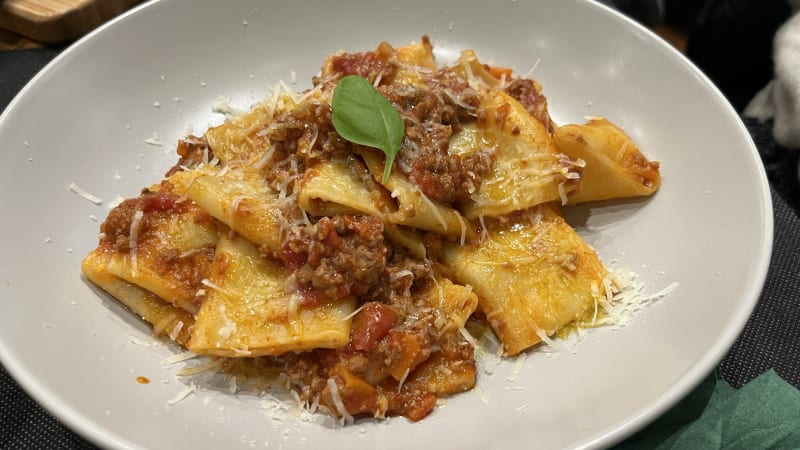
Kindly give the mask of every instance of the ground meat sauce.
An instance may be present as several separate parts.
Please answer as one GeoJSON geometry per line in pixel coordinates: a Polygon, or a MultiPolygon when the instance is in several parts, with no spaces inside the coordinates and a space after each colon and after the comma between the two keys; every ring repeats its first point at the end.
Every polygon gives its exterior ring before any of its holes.
{"type": "MultiPolygon", "coordinates": [[[[131,227],[136,211],[142,211],[142,217],[139,228],[139,234],[143,236],[151,229],[155,227],[171,215],[178,215],[186,212],[191,207],[191,203],[171,192],[171,186],[168,182],[164,182],[161,189],[156,191],[145,189],[139,197],[125,200],[115,208],[111,210],[106,220],[100,227],[103,242],[112,245],[117,251],[128,252],[131,227]]],[[[203,214],[211,220],[207,213],[198,210],[198,213],[203,214]]]]}
{"type": "MultiPolygon", "coordinates": [[[[131,230],[136,213],[140,211],[141,215],[138,226],[137,241],[137,250],[141,255],[146,252],[152,264],[150,268],[160,275],[169,278],[173,288],[192,294],[203,287],[201,281],[207,277],[215,252],[215,246],[210,244],[184,252],[158,245],[157,252],[153,252],[154,244],[150,241],[161,242],[158,229],[171,217],[190,214],[193,221],[216,228],[218,222],[205,211],[201,209],[185,198],[173,192],[173,187],[168,181],[164,181],[158,190],[145,189],[139,197],[126,200],[110,212],[106,220],[101,226],[101,245],[120,253],[131,254],[131,230]]],[[[194,301],[196,308],[200,305],[201,297],[197,297],[194,301]]]]}
{"type": "Polygon", "coordinates": [[[553,126],[548,111],[546,98],[540,91],[534,81],[527,79],[515,79],[505,88],[505,92],[522,104],[531,115],[544,125],[547,130],[551,133],[553,132],[553,126]]]}
{"type": "Polygon", "coordinates": [[[372,51],[352,54],[346,53],[339,54],[332,57],[330,63],[330,72],[329,76],[321,78],[315,76],[314,83],[315,85],[321,82],[333,80],[349,75],[358,75],[368,80],[373,83],[389,83],[393,80],[398,68],[396,61],[396,51],[388,43],[382,43],[376,51],[372,51]]]}
{"type": "Polygon", "coordinates": [[[340,215],[329,218],[324,216],[316,224],[292,227],[281,249],[281,257],[294,280],[295,288],[304,294],[304,303],[317,305],[324,301],[340,299],[349,296],[359,296],[368,292],[371,287],[377,283],[384,270],[388,251],[383,239],[383,222],[379,217],[367,216],[340,215]]]}
{"type": "Polygon", "coordinates": [[[306,168],[322,161],[337,157],[346,158],[353,155],[352,144],[340,137],[333,127],[331,116],[332,112],[330,105],[312,100],[278,117],[265,131],[271,143],[270,156],[265,165],[269,169],[263,171],[266,181],[274,190],[288,195],[296,191],[295,184],[305,173],[306,168]]]}
{"type": "MultiPolygon", "coordinates": [[[[381,91],[397,108],[404,120],[406,132],[394,166],[432,200],[447,203],[466,201],[478,187],[483,176],[491,169],[491,159],[481,152],[466,158],[448,154],[449,137],[465,124],[474,121],[480,100],[480,96],[450,69],[428,75],[430,88],[390,84],[398,69],[396,51],[386,43],[373,52],[337,55],[333,57],[322,78],[314,79],[317,84],[353,74],[362,76],[378,84],[381,91]]],[[[289,229],[279,256],[293,275],[293,287],[302,293],[306,303],[313,304],[339,299],[349,295],[374,297],[391,296],[391,274],[385,269],[385,261],[390,256],[382,239],[382,229],[377,233],[381,238],[359,243],[359,234],[342,225],[371,221],[378,225],[382,221],[376,218],[360,219],[352,217],[311,218],[309,224],[296,224],[289,229]],[[335,221],[337,232],[331,231],[335,221]]],[[[330,105],[323,103],[307,102],[277,118],[265,131],[271,143],[271,157],[263,176],[275,190],[288,195],[294,192],[307,167],[331,158],[354,158],[354,145],[338,136],[332,124],[330,105]]],[[[360,160],[349,164],[360,179],[370,178],[366,184],[373,191],[380,189],[360,160]]]]}
{"type": "Polygon", "coordinates": [[[205,137],[198,137],[190,135],[185,138],[178,141],[177,153],[180,157],[178,163],[167,171],[165,176],[168,177],[187,168],[193,168],[197,166],[201,163],[210,161],[214,156],[205,137]]]}
{"type": "MultiPolygon", "coordinates": [[[[249,360],[265,371],[279,369],[286,382],[306,404],[320,404],[335,416],[366,415],[374,416],[401,415],[417,421],[431,412],[440,396],[472,388],[476,375],[472,346],[456,331],[444,328],[440,311],[430,304],[427,295],[438,287],[435,268],[442,248],[442,237],[434,233],[423,234],[425,257],[390,242],[382,217],[347,214],[309,218],[294,201],[306,169],[333,158],[345,158],[354,176],[376,195],[389,194],[370,174],[354,145],[339,136],[332,124],[332,109],[324,100],[309,100],[275,118],[258,133],[270,142],[261,159],[264,181],[290,205],[279,209],[287,224],[281,229],[282,244],[278,251],[261,248],[263,256],[281,260],[289,275],[285,284],[287,291],[300,293],[305,307],[355,297],[360,308],[354,312],[349,345],[340,349],[324,349],[249,360]]],[[[422,85],[392,84],[400,69],[396,51],[386,43],[373,52],[337,55],[328,60],[321,75],[313,80],[317,89],[332,89],[339,78],[355,74],[370,80],[398,110],[405,124],[405,135],[393,168],[434,201],[453,205],[470,199],[492,167],[492,154],[480,151],[466,157],[448,153],[450,137],[481,117],[481,95],[469,86],[457,66],[420,74],[422,85]]],[[[182,214],[193,204],[172,192],[168,182],[155,192],[147,191],[115,208],[102,226],[103,244],[121,252],[129,251],[131,226],[136,211],[143,211],[139,232],[146,238],[148,231],[171,214],[182,214]]],[[[167,250],[159,258],[164,269],[187,283],[198,283],[214,257],[214,248],[201,249],[189,255],[167,250]],[[197,270],[183,270],[190,262],[197,270]]],[[[524,105],[533,116],[551,128],[545,100],[530,80],[513,80],[505,90],[524,105]]],[[[180,160],[168,175],[213,159],[213,152],[205,138],[190,136],[178,143],[180,160]]],[[[197,220],[213,220],[197,207],[197,220]]],[[[236,360],[227,360],[224,364],[230,371],[236,360]]]]}
{"type": "Polygon", "coordinates": [[[281,368],[288,384],[298,392],[301,400],[310,404],[317,402],[328,407],[334,414],[336,410],[327,379],[334,379],[340,397],[350,415],[365,414],[380,417],[392,415],[403,415],[414,421],[422,419],[436,406],[437,396],[429,391],[430,386],[440,382],[438,378],[445,375],[422,369],[418,377],[409,377],[407,383],[399,384],[398,378],[402,379],[410,369],[428,360],[443,363],[448,372],[446,376],[473,379],[477,376],[472,345],[452,335],[439,339],[434,346],[429,330],[405,330],[398,328],[387,329],[386,320],[390,323],[396,321],[394,310],[384,305],[367,304],[359,314],[368,317],[355,320],[354,330],[363,330],[358,323],[368,322],[367,327],[384,336],[379,339],[373,334],[369,350],[360,350],[355,347],[360,338],[351,339],[351,345],[341,350],[318,349],[304,354],[291,354],[264,358],[262,363],[267,366],[281,368]]]}
{"type": "Polygon", "coordinates": [[[475,121],[481,97],[461,78],[453,68],[444,68],[433,74],[423,74],[426,88],[391,84],[398,68],[396,51],[385,43],[380,45],[377,51],[352,54],[342,54],[332,57],[328,73],[314,79],[316,84],[335,81],[346,75],[359,75],[378,85],[380,91],[396,108],[404,119],[405,135],[394,166],[432,200],[447,203],[466,201],[478,188],[482,179],[491,168],[491,160],[482,152],[464,158],[447,153],[449,139],[463,124],[475,121]]]}
{"type": "Polygon", "coordinates": [[[449,140],[453,133],[459,131],[464,123],[474,122],[479,99],[477,95],[462,95],[468,88],[462,84],[448,85],[441,83],[438,87],[430,89],[404,86],[391,86],[380,89],[382,93],[391,101],[401,114],[405,124],[405,135],[396,162],[396,167],[431,200],[447,203],[469,200],[470,196],[478,187],[482,178],[490,170],[489,161],[480,153],[465,157],[448,153],[449,140]],[[455,101],[456,95],[461,95],[463,100],[455,101]]]}
{"type": "MultiPolygon", "coordinates": [[[[423,294],[436,286],[434,266],[441,249],[441,237],[431,232],[423,237],[428,258],[413,256],[386,239],[383,218],[348,214],[291,220],[277,255],[288,271],[287,291],[300,293],[304,305],[311,306],[355,296],[361,306],[354,316],[349,346],[335,350],[319,349],[305,353],[259,358],[259,365],[278,367],[304,402],[322,404],[334,415],[341,416],[339,400],[349,415],[402,415],[417,421],[434,409],[437,397],[429,388],[437,374],[425,372],[425,362],[434,360],[467,381],[460,385],[471,386],[475,378],[475,364],[471,345],[452,332],[444,333],[437,321],[437,310],[427,303],[423,294]],[[336,384],[337,397],[332,393],[329,379],[336,384]]],[[[374,52],[335,55],[314,81],[316,86],[331,90],[340,77],[355,74],[372,81],[400,113],[405,123],[405,134],[394,168],[432,200],[448,204],[469,200],[491,167],[491,157],[483,154],[464,157],[448,154],[449,137],[477,119],[481,99],[452,68],[425,75],[426,88],[391,84],[398,71],[396,51],[384,43],[374,52]]],[[[353,144],[341,138],[333,128],[330,105],[311,101],[279,116],[265,131],[271,145],[264,175],[268,185],[285,196],[295,195],[306,168],[333,158],[347,158],[354,176],[376,194],[383,189],[371,176],[353,144]]],[[[192,154],[200,152],[186,144],[192,154]]]]}

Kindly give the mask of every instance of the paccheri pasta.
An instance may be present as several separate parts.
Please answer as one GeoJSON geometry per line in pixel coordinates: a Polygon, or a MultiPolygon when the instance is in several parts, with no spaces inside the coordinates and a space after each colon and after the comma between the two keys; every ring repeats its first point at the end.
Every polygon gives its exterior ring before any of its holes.
{"type": "Polygon", "coordinates": [[[198,137],[188,136],[178,143],[179,160],[162,181],[114,208],[102,225],[99,246],[83,260],[83,274],[154,326],[154,330],[197,354],[213,357],[221,370],[245,360],[254,371],[277,372],[301,401],[316,405],[337,417],[402,415],[417,421],[431,412],[439,398],[474,388],[477,372],[468,320],[489,324],[508,355],[520,354],[576,320],[591,323],[614,286],[598,256],[560,216],[564,204],[652,194],[659,186],[658,164],[648,160],[621,130],[602,118],[583,125],[558,126],[550,118],[540,84],[514,76],[510,70],[481,64],[471,50],[450,66],[436,67],[429,39],[397,49],[383,42],[374,52],[329,55],[309,91],[294,93],[277,91],[263,102],[198,137]],[[366,79],[399,115],[402,132],[396,154],[355,143],[334,125],[338,107],[331,102],[340,79],[354,75],[366,79]]]}

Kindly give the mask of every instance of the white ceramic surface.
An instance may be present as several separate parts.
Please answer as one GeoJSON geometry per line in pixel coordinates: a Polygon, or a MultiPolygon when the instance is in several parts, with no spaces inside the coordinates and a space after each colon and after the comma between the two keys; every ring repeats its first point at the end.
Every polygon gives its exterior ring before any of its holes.
{"type": "Polygon", "coordinates": [[[649,32],[602,6],[577,0],[503,1],[273,1],[197,2],[166,0],[138,8],[91,34],[58,57],[25,88],[0,118],[0,249],[0,360],[29,393],[68,425],[102,446],[162,449],[201,448],[430,448],[559,448],[608,445],[630,434],[680,399],[720,360],[743,326],[756,301],[767,270],[772,240],[772,214],[768,187],[754,147],[737,116],[710,82],[678,53],[649,32]],[[593,329],[574,354],[533,352],[523,361],[516,382],[506,380],[520,363],[508,361],[479,374],[479,390],[454,397],[419,424],[398,419],[335,430],[289,418],[280,422],[265,416],[258,398],[203,389],[174,405],[167,403],[187,387],[175,374],[178,366],[163,362],[174,350],[140,345],[149,328],[80,278],[80,259],[95,246],[99,223],[115,195],[131,196],[155,180],[174,162],[174,142],[191,127],[197,133],[222,119],[210,110],[219,95],[244,108],[262,97],[277,80],[297,77],[296,89],[308,87],[325,54],[339,49],[368,50],[384,40],[400,45],[428,33],[442,58],[451,58],[460,49],[472,48],[484,60],[525,72],[539,61],[534,75],[542,84],[557,123],[580,122],[585,115],[604,115],[625,128],[648,154],[662,163],[663,186],[654,199],[575,209],[569,216],[606,261],[638,271],[653,292],[676,280],[681,286],[668,298],[642,311],[631,325],[620,330],[593,329]],[[105,201],[97,207],[67,189],[71,181],[105,201]],[[164,145],[156,148],[143,142],[156,132],[164,145]],[[154,381],[144,386],[134,380],[140,374],[154,381]]]}

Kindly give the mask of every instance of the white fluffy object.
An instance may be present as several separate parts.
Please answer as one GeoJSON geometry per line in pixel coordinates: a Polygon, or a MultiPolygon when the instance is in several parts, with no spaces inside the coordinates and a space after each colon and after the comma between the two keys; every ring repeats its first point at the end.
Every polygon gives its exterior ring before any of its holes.
{"type": "Polygon", "coordinates": [[[776,32],[774,43],[774,79],[751,100],[743,112],[745,116],[763,120],[774,119],[773,134],[776,142],[787,148],[800,148],[800,14],[796,14],[776,32]]]}

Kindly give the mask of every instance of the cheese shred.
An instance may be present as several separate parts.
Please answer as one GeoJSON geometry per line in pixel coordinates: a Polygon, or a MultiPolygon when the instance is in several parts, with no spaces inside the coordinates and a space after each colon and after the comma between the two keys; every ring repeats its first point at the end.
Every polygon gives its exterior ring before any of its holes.
{"type": "Polygon", "coordinates": [[[138,239],[141,223],[143,216],[143,211],[137,210],[134,214],[130,228],[129,238],[130,254],[132,276],[137,277],[137,255],[138,239]]]}
{"type": "Polygon", "coordinates": [[[86,200],[96,205],[102,204],[102,199],[94,195],[89,193],[74,183],[74,182],[69,184],[69,190],[74,193],[75,193],[86,200]]]}
{"type": "Polygon", "coordinates": [[[341,416],[342,424],[347,424],[349,425],[354,423],[354,420],[347,410],[341,398],[337,384],[333,378],[327,378],[327,386],[331,396],[331,399],[339,415],[341,416]]]}

